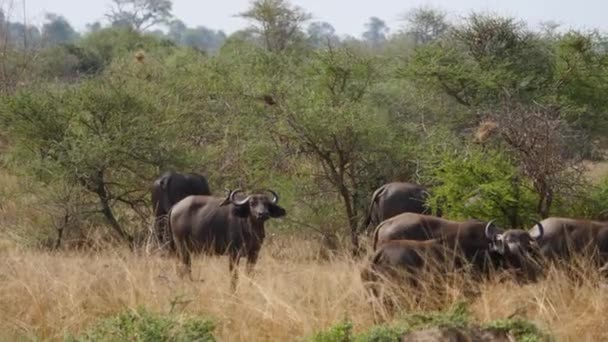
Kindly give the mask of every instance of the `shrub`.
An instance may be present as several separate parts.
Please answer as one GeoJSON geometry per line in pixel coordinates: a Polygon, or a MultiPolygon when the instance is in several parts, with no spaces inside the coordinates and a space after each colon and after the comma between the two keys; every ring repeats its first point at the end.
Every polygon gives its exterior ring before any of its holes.
{"type": "Polygon", "coordinates": [[[135,311],[126,312],[110,318],[103,321],[89,331],[80,336],[76,337],[71,336],[65,339],[70,342],[99,341],[139,341],[143,342],[162,341],[201,341],[208,342],[215,341],[213,334],[214,326],[211,321],[195,318],[189,318],[151,313],[141,307],[135,311]]]}
{"type": "Polygon", "coordinates": [[[505,155],[497,150],[484,152],[476,148],[471,148],[464,151],[447,152],[440,156],[438,163],[429,170],[432,183],[438,184],[429,200],[432,207],[442,207],[446,217],[454,219],[467,219],[471,218],[488,219],[496,219],[499,224],[514,227],[519,227],[534,216],[535,200],[533,194],[528,186],[528,180],[520,176],[517,169],[505,155]]]}
{"type": "Polygon", "coordinates": [[[475,335],[475,331],[488,329],[496,332],[510,334],[518,340],[528,342],[549,340],[551,337],[542,331],[532,323],[518,318],[493,321],[481,327],[470,323],[471,319],[467,304],[463,302],[459,302],[446,311],[412,314],[405,315],[399,322],[391,325],[377,325],[364,332],[357,334],[353,334],[353,326],[348,320],[331,327],[325,331],[318,332],[309,340],[313,342],[398,342],[403,335],[412,332],[432,328],[447,329],[457,329],[466,334],[475,335]]]}
{"type": "Polygon", "coordinates": [[[551,338],[543,332],[531,322],[518,318],[514,319],[507,319],[497,320],[489,323],[484,327],[510,333],[517,341],[526,342],[533,342],[549,340],[551,338]]]}

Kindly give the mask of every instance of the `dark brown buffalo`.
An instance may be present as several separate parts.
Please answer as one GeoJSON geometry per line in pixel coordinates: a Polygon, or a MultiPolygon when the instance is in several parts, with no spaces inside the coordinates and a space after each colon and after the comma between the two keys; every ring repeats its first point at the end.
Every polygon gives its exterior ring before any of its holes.
{"type": "Polygon", "coordinates": [[[413,213],[403,213],[381,223],[374,232],[373,249],[377,252],[387,242],[395,240],[422,240],[442,239],[447,248],[459,252],[467,262],[472,263],[476,270],[487,272],[492,268],[505,267],[520,269],[525,269],[526,276],[534,278],[533,271],[530,269],[532,265],[528,263],[534,245],[523,242],[517,246],[523,250],[513,250],[505,247],[504,242],[516,239],[523,239],[527,236],[527,232],[519,230],[509,230],[505,231],[496,227],[492,221],[486,222],[478,220],[458,221],[452,221],[437,217],[413,213]]]}
{"type": "MultiPolygon", "coordinates": [[[[432,267],[434,271],[438,269],[449,270],[448,265],[461,264],[459,260],[459,255],[454,253],[447,248],[442,239],[420,240],[393,240],[385,243],[375,251],[370,260],[369,265],[366,266],[361,273],[361,277],[364,282],[374,282],[378,280],[378,275],[393,278],[403,275],[407,276],[407,280],[412,286],[416,284],[417,276],[422,269],[432,267]]],[[[375,295],[377,290],[372,289],[375,295]]]]}
{"type": "Polygon", "coordinates": [[[236,196],[243,191],[230,191],[226,198],[222,198],[207,196],[189,196],[174,205],[169,214],[169,224],[178,255],[185,269],[181,274],[186,273],[191,278],[191,253],[204,253],[210,255],[229,255],[229,268],[232,273],[231,288],[236,289],[238,263],[241,257],[247,257],[247,271],[251,272],[258,258],[265,236],[265,222],[270,218],[278,218],[286,215],[286,210],[277,205],[279,198],[273,190],[268,190],[272,197],[257,192],[239,200],[236,196]]]}
{"type": "Polygon", "coordinates": [[[591,258],[601,266],[608,262],[608,222],[586,220],[557,217],[550,217],[539,222],[530,230],[529,235],[534,238],[540,248],[541,255],[550,260],[568,260],[577,255],[584,255],[591,258]]]}
{"type": "Polygon", "coordinates": [[[179,173],[170,171],[165,173],[155,180],[152,186],[152,193],[151,197],[154,213],[154,227],[159,243],[163,244],[169,240],[169,234],[162,223],[172,206],[184,198],[190,195],[212,195],[206,178],[199,174],[193,173],[179,173]]]}
{"type": "MultiPolygon", "coordinates": [[[[363,225],[363,229],[367,229],[370,226],[375,227],[383,221],[402,213],[409,212],[425,214],[431,214],[431,210],[426,205],[426,201],[428,197],[428,193],[425,188],[417,184],[400,182],[393,182],[384,185],[377,189],[372,195],[366,218],[363,225]]],[[[437,216],[441,216],[439,210],[437,216]]]]}
{"type": "Polygon", "coordinates": [[[535,280],[540,271],[529,251],[524,252],[519,249],[526,245],[523,241],[527,241],[531,245],[527,232],[519,230],[508,230],[502,233],[493,225],[493,221],[487,222],[476,221],[458,222],[444,220],[434,217],[419,215],[417,224],[412,218],[415,214],[401,214],[411,218],[402,221],[403,225],[394,224],[390,225],[384,240],[378,244],[370,261],[361,272],[361,278],[368,290],[376,297],[379,293],[377,282],[380,276],[401,282],[403,280],[412,285],[417,285],[420,273],[424,270],[446,274],[457,270],[468,264],[472,265],[477,275],[485,274],[492,269],[497,268],[513,270],[519,281],[535,280]],[[519,243],[516,248],[512,244],[516,239],[519,243]],[[405,236],[410,239],[402,239],[401,236],[405,236]]]}

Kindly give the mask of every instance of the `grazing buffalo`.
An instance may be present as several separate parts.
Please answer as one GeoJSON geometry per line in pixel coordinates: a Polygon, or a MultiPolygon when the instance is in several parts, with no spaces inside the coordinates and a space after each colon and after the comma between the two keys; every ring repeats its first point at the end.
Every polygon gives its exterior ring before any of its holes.
{"type": "Polygon", "coordinates": [[[556,217],[550,217],[539,222],[530,230],[529,235],[533,237],[539,246],[541,254],[546,258],[553,261],[560,260],[567,260],[576,255],[582,255],[591,256],[595,262],[604,265],[608,260],[608,222],[604,222],[587,220],[556,217]]]}
{"type": "MultiPolygon", "coordinates": [[[[383,221],[402,213],[408,212],[424,214],[430,214],[431,210],[425,204],[428,197],[428,193],[425,188],[419,185],[411,183],[395,182],[383,185],[373,193],[370,203],[366,218],[363,225],[364,230],[371,225],[375,227],[383,221]]],[[[442,215],[437,210],[438,216],[442,215]]]]}
{"type": "Polygon", "coordinates": [[[154,213],[154,226],[158,241],[161,245],[169,240],[169,234],[165,234],[165,230],[160,220],[167,215],[172,206],[184,198],[190,195],[211,195],[210,189],[207,180],[201,175],[193,173],[178,173],[169,171],[165,173],[155,180],[152,186],[152,201],[154,213]]]}
{"type": "Polygon", "coordinates": [[[403,213],[381,223],[374,232],[373,249],[377,252],[387,242],[395,240],[415,240],[419,241],[437,239],[441,239],[450,250],[459,251],[465,260],[473,264],[476,270],[489,271],[488,266],[497,267],[506,266],[519,269],[525,268],[528,276],[534,278],[529,269],[530,264],[526,262],[530,256],[529,252],[533,251],[534,245],[522,242],[517,246],[523,250],[511,250],[511,246],[516,239],[526,240],[527,232],[519,230],[510,230],[504,231],[496,227],[492,221],[488,222],[477,220],[470,220],[462,222],[448,220],[432,216],[413,213],[403,213]],[[505,248],[505,242],[511,243],[505,248]]]}
{"type": "Polygon", "coordinates": [[[191,253],[205,253],[209,255],[229,255],[229,268],[232,273],[231,289],[235,290],[238,275],[237,270],[238,264],[241,257],[247,257],[247,272],[251,272],[258,258],[265,236],[265,222],[270,218],[278,218],[286,215],[286,211],[278,205],[279,196],[273,191],[268,189],[270,196],[258,193],[251,194],[242,199],[237,199],[237,195],[243,192],[239,190],[229,191],[227,198],[204,196],[189,196],[174,205],[169,214],[169,225],[178,255],[185,268],[185,272],[191,278],[191,253]]]}

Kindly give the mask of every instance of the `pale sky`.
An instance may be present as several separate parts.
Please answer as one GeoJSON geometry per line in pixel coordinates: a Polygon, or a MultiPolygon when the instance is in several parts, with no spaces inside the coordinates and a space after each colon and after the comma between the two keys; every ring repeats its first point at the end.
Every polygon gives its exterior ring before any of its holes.
{"type": "MultiPolygon", "coordinates": [[[[372,15],[387,22],[393,32],[399,28],[399,17],[410,8],[425,5],[446,10],[452,19],[456,19],[473,11],[487,11],[503,15],[513,16],[527,21],[533,29],[542,21],[554,20],[567,28],[586,29],[596,28],[608,32],[608,0],[456,0],[292,0],[291,2],[302,7],[313,14],[315,21],[326,21],[332,24],[340,35],[348,34],[358,36],[364,31],[364,25],[372,15]]],[[[25,1],[28,21],[34,24],[41,24],[44,20],[44,13],[49,12],[62,14],[79,30],[84,30],[85,24],[104,19],[104,14],[109,7],[111,0],[0,0],[0,5],[14,2],[12,19],[22,20],[22,5],[25,1]]],[[[174,15],[190,26],[202,25],[214,29],[222,29],[227,33],[231,33],[246,26],[246,22],[233,16],[249,7],[250,0],[173,0],[174,15]]]]}

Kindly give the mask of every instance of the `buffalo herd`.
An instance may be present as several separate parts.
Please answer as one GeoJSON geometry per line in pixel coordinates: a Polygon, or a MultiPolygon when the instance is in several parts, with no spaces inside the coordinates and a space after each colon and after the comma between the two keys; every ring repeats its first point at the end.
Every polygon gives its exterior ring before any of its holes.
{"type": "MultiPolygon", "coordinates": [[[[439,266],[442,272],[450,272],[466,267],[479,275],[486,275],[492,270],[507,270],[516,274],[518,280],[533,281],[541,274],[547,262],[559,264],[566,262],[576,255],[587,255],[599,268],[606,270],[608,263],[608,222],[552,217],[534,223],[530,230],[505,229],[495,224],[495,220],[485,221],[475,219],[455,221],[442,218],[438,207],[433,212],[426,204],[429,193],[418,184],[394,182],[383,185],[373,192],[362,228],[371,227],[372,254],[360,272],[364,284],[375,284],[383,277],[406,276],[403,280],[415,284],[418,272],[430,265],[439,266]]],[[[155,231],[160,241],[168,243],[180,262],[180,275],[191,277],[191,254],[227,255],[232,276],[231,289],[235,289],[238,276],[237,269],[241,257],[246,258],[248,274],[253,270],[265,238],[265,223],[268,219],[285,217],[287,211],[279,205],[279,196],[273,189],[246,193],[239,189],[227,191],[226,196],[212,196],[207,180],[202,175],[166,172],[152,184],[152,200],[155,218],[155,231]]]]}

